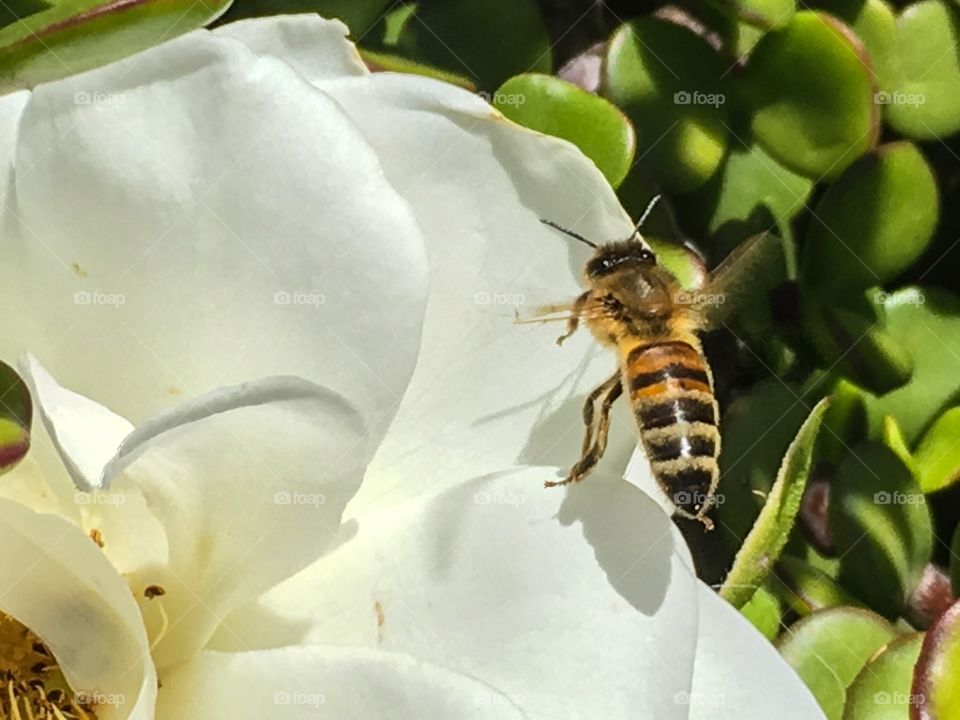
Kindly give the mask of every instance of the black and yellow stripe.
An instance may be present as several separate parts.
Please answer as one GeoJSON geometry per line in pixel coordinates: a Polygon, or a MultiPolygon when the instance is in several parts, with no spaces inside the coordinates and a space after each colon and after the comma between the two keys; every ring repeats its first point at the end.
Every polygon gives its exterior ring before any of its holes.
{"type": "Polygon", "coordinates": [[[682,513],[689,516],[699,516],[712,501],[719,474],[717,460],[720,450],[718,406],[713,394],[711,374],[699,348],[681,340],[652,345],[639,346],[629,351],[624,366],[624,385],[628,390],[642,441],[657,481],[682,513]]]}

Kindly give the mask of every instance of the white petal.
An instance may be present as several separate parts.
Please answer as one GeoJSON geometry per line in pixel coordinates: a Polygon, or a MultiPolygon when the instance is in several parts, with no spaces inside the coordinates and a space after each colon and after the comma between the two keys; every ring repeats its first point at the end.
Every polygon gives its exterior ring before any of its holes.
{"type": "Polygon", "coordinates": [[[89,491],[99,487],[104,467],[114,455],[124,439],[134,428],[130,422],[94,401],[59,385],[32,355],[27,355],[20,364],[21,371],[30,388],[35,406],[72,479],[80,490],[89,491]]]}
{"type": "MultiPolygon", "coordinates": [[[[168,563],[143,569],[130,581],[136,592],[152,583],[164,587],[163,605],[170,620],[170,629],[153,653],[160,671],[201,648],[223,616],[239,605],[249,601],[318,558],[335,538],[344,506],[357,489],[369,452],[367,430],[360,415],[347,401],[332,392],[296,378],[271,378],[217,391],[173,409],[135,433],[110,468],[112,492],[138,491],[167,536],[168,563]]],[[[137,545],[137,527],[127,527],[126,532],[115,531],[115,542],[137,545]]],[[[159,616],[142,602],[152,636],[157,632],[159,616]]]]}
{"type": "Polygon", "coordinates": [[[723,718],[746,720],[776,718],[780,720],[813,720],[825,717],[809,690],[771,644],[738,612],[711,589],[700,583],[700,627],[693,686],[690,695],[677,700],[689,702],[692,720],[723,718]]]}
{"type": "Polygon", "coordinates": [[[66,385],[138,423],[155,410],[220,386],[267,375],[299,375],[351,398],[369,423],[388,418],[406,387],[415,362],[426,291],[426,269],[422,238],[411,210],[386,181],[377,158],[340,107],[289,66],[228,37],[198,31],[113,65],[37,88],[24,111],[16,162],[17,189],[9,204],[23,222],[5,237],[5,261],[0,268],[0,301],[21,309],[5,329],[0,356],[28,348],[66,385]]]}
{"type": "Polygon", "coordinates": [[[153,717],[156,678],[141,617],[126,585],[89,538],[67,521],[54,515],[42,515],[8,500],[0,500],[0,588],[0,609],[33,630],[52,650],[73,690],[78,693],[100,693],[116,699],[116,718],[147,720],[153,717]]]}
{"type": "Polygon", "coordinates": [[[18,135],[20,118],[24,107],[30,96],[30,92],[25,90],[0,97],[0,195],[7,203],[7,195],[10,183],[13,177],[13,163],[18,135]]]}
{"type": "Polygon", "coordinates": [[[463,483],[433,498],[360,517],[342,533],[343,544],[330,555],[269,593],[261,605],[235,613],[215,639],[218,647],[240,649],[250,646],[305,642],[362,645],[403,652],[472,676],[501,690],[533,718],[615,718],[644,716],[684,718],[687,708],[674,703],[674,695],[690,690],[697,623],[696,581],[674,551],[670,522],[649,498],[622,481],[598,478],[565,492],[542,489],[543,479],[552,476],[552,468],[533,468],[463,483]]]}
{"type": "Polygon", "coordinates": [[[316,15],[304,14],[258,18],[229,23],[214,30],[215,35],[228,37],[238,40],[258,54],[276,58],[288,64],[311,82],[349,76],[365,75],[367,70],[354,45],[347,40],[348,28],[341,21],[323,19],[316,15]]]}
{"type": "Polygon", "coordinates": [[[524,717],[502,694],[478,681],[398,653],[350,648],[294,647],[254,652],[228,653],[207,652],[165,677],[157,714],[161,720],[184,720],[222,718],[245,720],[312,718],[382,720],[450,720],[457,717],[472,720],[520,720],[524,717]]]}
{"type": "MultiPolygon", "coordinates": [[[[616,370],[615,357],[599,350],[584,329],[559,348],[553,342],[564,330],[563,323],[519,325],[514,322],[515,309],[529,316],[539,304],[569,301],[582,292],[577,277],[589,250],[539,222],[544,216],[602,241],[627,236],[630,225],[615,196],[594,165],[569,143],[534,133],[507,122],[480,99],[463,90],[421,78],[374,73],[371,77],[320,83],[346,109],[380,157],[387,178],[411,204],[425,233],[429,257],[431,290],[420,358],[413,380],[387,440],[375,459],[355,506],[361,508],[410,498],[430,487],[439,490],[446,477],[466,472],[476,476],[518,463],[567,466],[576,460],[583,432],[580,418],[583,396],[616,370]]],[[[613,423],[608,470],[620,475],[637,436],[624,402],[613,423]]]]}

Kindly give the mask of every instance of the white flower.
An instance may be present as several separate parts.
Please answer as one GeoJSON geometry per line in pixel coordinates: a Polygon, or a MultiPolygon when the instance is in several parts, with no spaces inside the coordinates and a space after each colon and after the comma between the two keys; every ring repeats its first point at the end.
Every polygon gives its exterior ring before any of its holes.
{"type": "Polygon", "coordinates": [[[558,350],[555,327],[514,325],[514,308],[573,297],[584,253],[537,222],[544,216],[602,239],[624,235],[630,223],[597,170],[571,145],[517,128],[465,91],[419,77],[366,74],[338,23],[288,16],[195,33],[108,67],[5,98],[0,102],[0,155],[5,204],[0,296],[7,308],[0,357],[34,353],[25,364],[51,443],[38,432],[30,458],[0,482],[0,608],[47,643],[72,688],[97,703],[98,716],[124,718],[450,718],[817,717],[811,695],[766,641],[692,574],[689,555],[665,513],[642,491],[618,478],[636,440],[628,422],[617,422],[607,458],[594,478],[565,492],[541,488],[577,455],[581,397],[613,369],[582,332],[558,350]]]}

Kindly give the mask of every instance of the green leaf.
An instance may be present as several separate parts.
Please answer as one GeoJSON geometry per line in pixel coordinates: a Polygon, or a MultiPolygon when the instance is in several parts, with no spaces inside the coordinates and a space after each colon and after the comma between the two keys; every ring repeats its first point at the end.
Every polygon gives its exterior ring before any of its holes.
{"type": "Polygon", "coordinates": [[[223,18],[224,23],[252,17],[262,17],[285,14],[315,13],[325,18],[337,18],[348,26],[353,37],[368,42],[372,41],[371,30],[384,16],[385,11],[395,0],[235,0],[223,18]]]}
{"type": "Polygon", "coordinates": [[[925,0],[907,7],[897,20],[892,53],[894,60],[891,70],[890,88],[882,97],[885,119],[896,130],[906,136],[922,140],[945,137],[960,130],[960,56],[957,51],[960,32],[957,6],[938,0],[925,0]]]}
{"type": "Polygon", "coordinates": [[[922,490],[928,494],[945,488],[960,480],[960,425],[960,407],[953,407],[938,418],[926,433],[914,452],[914,464],[922,490]]]}
{"type": "Polygon", "coordinates": [[[666,21],[647,16],[621,26],[610,38],[601,76],[601,93],[625,111],[638,131],[638,154],[644,167],[667,192],[687,192],[703,184],[719,167],[727,146],[727,99],[722,78],[728,66],[706,41],[687,29],[666,21]]]}
{"type": "Polygon", "coordinates": [[[924,638],[924,633],[913,633],[895,638],[877,654],[869,660],[849,686],[843,720],[909,720],[911,707],[911,689],[914,667],[920,653],[924,638]]]}
{"type": "Polygon", "coordinates": [[[507,4],[494,0],[444,0],[440,2],[421,2],[412,16],[403,26],[397,44],[397,51],[420,62],[471,78],[481,89],[492,90],[514,75],[526,72],[550,73],[552,69],[551,43],[535,0],[513,0],[507,4]]]}
{"type": "Polygon", "coordinates": [[[960,602],[956,602],[942,614],[926,634],[914,673],[914,679],[911,691],[917,703],[912,716],[921,720],[953,720],[960,705],[960,620],[960,602]]]}
{"type": "Polygon", "coordinates": [[[779,632],[781,619],[781,604],[779,598],[765,586],[760,586],[746,604],[741,609],[741,613],[768,639],[773,640],[779,632]]]}
{"type": "Polygon", "coordinates": [[[865,393],[861,388],[841,377],[834,385],[830,393],[832,401],[824,419],[824,430],[818,443],[818,457],[836,466],[851,448],[863,440],[866,434],[867,425],[866,420],[865,393]]]}
{"type": "Polygon", "coordinates": [[[796,6],[794,0],[728,0],[730,9],[742,20],[759,28],[768,29],[782,27],[788,23],[795,14],[796,6]]]}
{"type": "Polygon", "coordinates": [[[420,75],[443,81],[473,91],[477,90],[470,79],[450,72],[414,61],[394,54],[364,49],[360,49],[359,53],[365,64],[373,71],[386,71],[420,75]]]}
{"type": "Polygon", "coordinates": [[[632,124],[620,110],[608,101],[559,78],[537,74],[524,74],[513,77],[502,85],[492,97],[493,105],[512,121],[543,133],[566,139],[579,147],[598,167],[613,187],[618,187],[631,167],[636,147],[636,138],[632,124]]]}
{"type": "Polygon", "coordinates": [[[804,208],[813,186],[812,181],[794,173],[773,159],[756,143],[745,147],[736,139],[720,170],[695,192],[677,199],[680,206],[686,227],[699,236],[710,236],[719,244],[736,243],[750,236],[767,231],[772,228],[789,229],[790,221],[804,208]]]}
{"type": "Polygon", "coordinates": [[[648,243],[655,254],[658,264],[666,268],[677,280],[684,290],[696,290],[702,285],[707,276],[706,266],[701,258],[684,245],[645,235],[644,238],[648,243]]]}
{"type": "Polygon", "coordinates": [[[916,587],[931,556],[933,539],[932,523],[925,497],[908,467],[885,445],[868,441],[854,449],[839,466],[832,485],[829,519],[834,545],[841,560],[840,583],[879,613],[891,618],[898,616],[916,587]]]}
{"type": "Polygon", "coordinates": [[[933,288],[908,287],[884,296],[884,306],[887,332],[900,347],[909,348],[914,364],[914,371],[908,383],[893,391],[876,398],[868,398],[867,406],[871,432],[878,436],[884,417],[890,415],[896,418],[908,445],[916,444],[924,430],[945,410],[960,401],[960,376],[957,372],[957,359],[960,355],[960,300],[950,293],[933,288]]]}
{"type": "Polygon", "coordinates": [[[887,281],[911,266],[929,246],[937,221],[939,207],[937,186],[933,173],[920,151],[912,143],[901,141],[881,146],[855,163],[825,193],[814,209],[814,219],[810,224],[803,258],[802,277],[807,286],[829,295],[850,294],[887,281]]]}
{"type": "Polygon", "coordinates": [[[73,0],[57,4],[0,29],[0,93],[37,85],[109,63],[208,24],[222,14],[229,5],[229,0],[214,0],[208,3],[191,0],[131,0],[121,3],[110,0],[73,0]]]}
{"type": "Polygon", "coordinates": [[[765,579],[776,562],[792,530],[810,471],[813,449],[828,402],[826,398],[815,406],[788,449],[778,472],[776,481],[753,527],[747,536],[720,591],[721,595],[736,607],[742,606],[765,579]]]}
{"type": "Polygon", "coordinates": [[[800,390],[777,381],[759,383],[745,395],[735,400],[723,415],[721,425],[723,431],[721,455],[719,461],[723,481],[720,489],[725,501],[714,510],[718,521],[718,532],[722,533],[729,548],[738,549],[758,517],[761,506],[770,493],[782,459],[806,418],[808,410],[800,390]]]}
{"type": "Polygon", "coordinates": [[[839,607],[816,612],[794,624],[782,637],[778,646],[785,660],[792,666],[814,695],[829,720],[841,720],[848,688],[874,653],[896,637],[896,632],[892,625],[876,614],[860,608],[839,607]]]}
{"type": "Polygon", "coordinates": [[[854,379],[858,384],[875,393],[884,393],[904,385],[913,373],[913,360],[908,350],[897,342],[884,326],[884,321],[874,307],[864,307],[861,303],[855,308],[844,307],[834,303],[824,302],[822,298],[812,296],[805,298],[803,305],[803,318],[808,340],[819,355],[823,364],[854,379]]]}
{"type": "Polygon", "coordinates": [[[894,452],[907,467],[909,467],[916,477],[917,474],[914,461],[899,425],[893,416],[888,415],[883,418],[883,428],[882,435],[884,444],[894,452]]]}
{"type": "Polygon", "coordinates": [[[739,95],[750,112],[750,124],[754,137],[770,155],[795,172],[813,178],[833,178],[875,144],[879,128],[878,113],[873,102],[874,78],[862,44],[844,24],[828,15],[805,11],[798,13],[785,28],[768,33],[756,45],[740,78],[739,95]]]}
{"type": "Polygon", "coordinates": [[[869,54],[869,58],[878,80],[879,87],[885,90],[889,88],[890,66],[895,59],[893,50],[896,21],[895,13],[889,4],[883,0],[820,0],[809,5],[811,8],[825,11],[844,22],[856,35],[864,45],[869,54]]]}
{"type": "Polygon", "coordinates": [[[817,611],[840,606],[862,606],[862,603],[836,583],[827,572],[800,559],[785,555],[780,558],[775,574],[779,581],[771,585],[790,610],[803,617],[817,611]]]}

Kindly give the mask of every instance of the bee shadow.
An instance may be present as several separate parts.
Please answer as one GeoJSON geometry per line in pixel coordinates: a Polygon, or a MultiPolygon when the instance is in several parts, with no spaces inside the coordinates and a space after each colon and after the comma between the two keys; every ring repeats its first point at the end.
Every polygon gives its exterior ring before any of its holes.
{"type": "Polygon", "coordinates": [[[578,521],[582,526],[584,537],[594,550],[595,557],[614,589],[637,610],[648,616],[655,615],[663,604],[671,580],[674,543],[671,521],[648,496],[624,481],[598,478],[590,478],[578,485],[570,486],[557,516],[562,525],[569,526],[578,521]]]}

